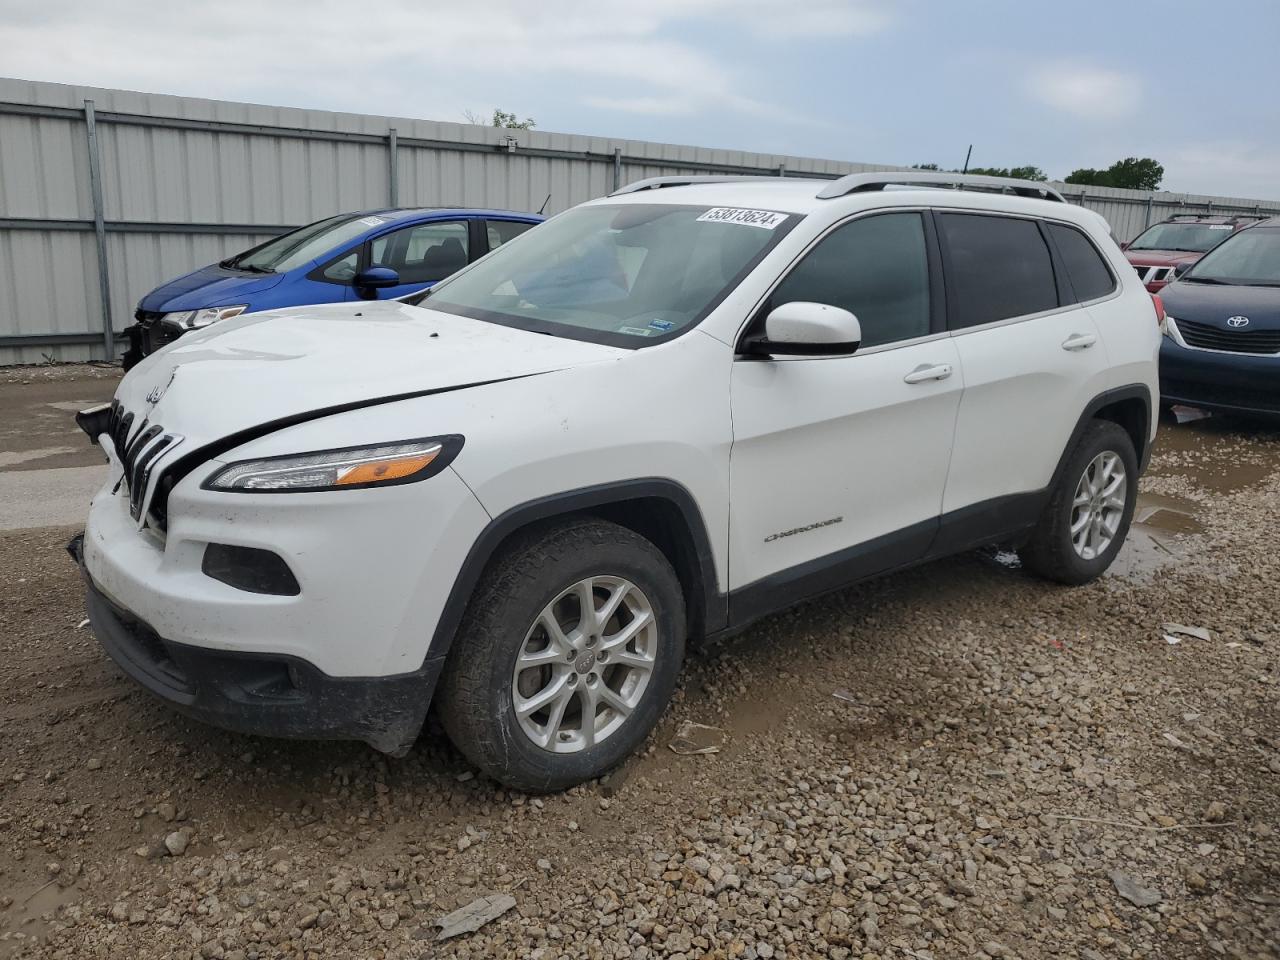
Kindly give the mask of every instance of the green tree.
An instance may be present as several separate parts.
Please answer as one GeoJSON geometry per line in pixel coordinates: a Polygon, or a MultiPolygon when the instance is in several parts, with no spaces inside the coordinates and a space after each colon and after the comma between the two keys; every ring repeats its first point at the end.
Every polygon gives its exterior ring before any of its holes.
{"type": "Polygon", "coordinates": [[[495,108],[491,119],[487,119],[471,110],[464,110],[463,114],[468,123],[506,129],[515,129],[530,130],[536,126],[536,121],[532,118],[527,118],[519,121],[516,114],[508,112],[495,108]]]}
{"type": "Polygon", "coordinates": [[[974,174],[1044,182],[1048,180],[1048,176],[1037,166],[1029,165],[1009,168],[997,168],[971,167],[968,172],[974,174]]]}
{"type": "MultiPolygon", "coordinates": [[[[1008,168],[982,167],[970,167],[966,173],[972,174],[1030,180],[1040,182],[1048,181],[1048,177],[1041,168],[1031,165],[1008,168]]],[[[914,164],[912,169],[943,172],[937,163],[914,164]]],[[[961,173],[959,169],[952,169],[944,172],[961,173]]]]}
{"type": "Polygon", "coordinates": [[[492,126],[501,128],[529,130],[535,127],[536,123],[531,117],[520,121],[514,113],[508,113],[495,108],[492,120],[492,126]]]}
{"type": "Polygon", "coordinates": [[[1113,187],[1146,191],[1158,190],[1163,177],[1164,167],[1154,159],[1130,157],[1112,164],[1109,168],[1102,170],[1086,168],[1077,169],[1065,178],[1065,183],[1113,187]]]}

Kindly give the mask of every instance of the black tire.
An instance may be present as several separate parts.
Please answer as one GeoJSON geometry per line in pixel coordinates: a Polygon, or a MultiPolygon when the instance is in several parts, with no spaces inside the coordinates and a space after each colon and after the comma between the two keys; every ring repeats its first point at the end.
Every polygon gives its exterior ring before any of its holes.
{"type": "MultiPolygon", "coordinates": [[[[626,528],[602,520],[582,519],[520,535],[491,563],[473,595],[446,664],[437,701],[440,719],[454,745],[481,771],[509,787],[532,793],[562,790],[605,773],[633,752],[657,724],[674,690],[685,652],[685,605],[679,581],[667,558],[651,542],[626,528]],[[557,753],[536,744],[520,725],[513,700],[515,662],[534,623],[545,608],[565,590],[589,577],[619,577],[634,585],[648,602],[657,628],[653,667],[638,703],[615,730],[604,739],[575,752],[557,753]]],[[[576,700],[578,713],[583,714],[585,700],[576,700]]],[[[585,684],[594,673],[574,677],[585,684]]]]}
{"type": "Polygon", "coordinates": [[[1109,567],[1122,547],[1128,532],[1136,503],[1138,474],[1137,459],[1132,440],[1125,430],[1113,422],[1096,420],[1090,422],[1068,459],[1043,513],[1026,545],[1019,551],[1024,567],[1045,578],[1066,584],[1079,585],[1097,578],[1109,567]],[[1127,481],[1124,506],[1116,532],[1110,544],[1095,557],[1087,559],[1075,550],[1070,531],[1075,493],[1085,471],[1095,458],[1106,452],[1116,453],[1123,465],[1127,481]]]}

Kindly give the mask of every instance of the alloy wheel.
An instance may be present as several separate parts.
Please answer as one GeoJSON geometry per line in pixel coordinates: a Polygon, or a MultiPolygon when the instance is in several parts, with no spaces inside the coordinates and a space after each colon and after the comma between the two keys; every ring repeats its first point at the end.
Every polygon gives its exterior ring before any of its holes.
{"type": "Polygon", "coordinates": [[[538,747],[556,753],[577,753],[605,740],[623,726],[639,704],[652,677],[658,646],[658,628],[651,602],[635,584],[618,576],[595,576],[575,582],[544,607],[527,632],[513,668],[512,700],[519,729],[538,747]]]}
{"type": "Polygon", "coordinates": [[[1091,460],[1079,480],[1072,503],[1070,534],[1075,552],[1085,560],[1095,560],[1109,549],[1119,530],[1127,502],[1128,480],[1123,462],[1117,453],[1105,450],[1091,460]]]}

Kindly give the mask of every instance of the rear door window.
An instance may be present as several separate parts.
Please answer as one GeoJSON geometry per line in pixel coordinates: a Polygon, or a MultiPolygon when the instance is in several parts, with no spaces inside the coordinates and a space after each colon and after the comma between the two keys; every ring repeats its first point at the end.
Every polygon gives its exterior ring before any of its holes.
{"type": "Polygon", "coordinates": [[[536,224],[525,222],[497,220],[487,220],[486,225],[486,232],[490,251],[495,249],[525,232],[536,224]]]}
{"type": "Polygon", "coordinates": [[[1082,302],[1097,299],[1108,295],[1115,289],[1116,281],[1104,259],[1093,243],[1082,231],[1068,225],[1048,223],[1047,228],[1057,248],[1061,261],[1065,268],[1077,301],[1082,302]]]}
{"type": "Polygon", "coordinates": [[[1032,220],[992,215],[941,213],[937,217],[945,254],[949,323],[952,329],[964,328],[1042,312],[1056,308],[1059,302],[1051,255],[1037,223],[1032,220]]]}

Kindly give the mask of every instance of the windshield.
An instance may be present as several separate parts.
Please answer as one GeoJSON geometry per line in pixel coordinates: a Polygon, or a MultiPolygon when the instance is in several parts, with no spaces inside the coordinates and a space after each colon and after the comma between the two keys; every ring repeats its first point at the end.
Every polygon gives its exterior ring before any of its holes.
{"type": "Polygon", "coordinates": [[[672,335],[702,319],[800,217],[772,211],[659,204],[582,206],[544,223],[431,291],[428,305],[434,309],[545,333],[635,347],[645,339],[672,335]]]}
{"type": "Polygon", "coordinates": [[[222,262],[221,266],[256,272],[286,272],[322,257],[372,228],[388,222],[386,218],[375,216],[356,217],[347,214],[320,221],[300,228],[222,262]]]}
{"type": "Polygon", "coordinates": [[[1249,285],[1280,286],[1280,228],[1268,227],[1262,228],[1255,227],[1240,232],[1205,256],[1184,276],[1185,280],[1199,280],[1205,282],[1223,282],[1249,285]]]}
{"type": "Polygon", "coordinates": [[[1167,250],[1193,252],[1203,252],[1209,250],[1231,234],[1233,227],[1227,224],[1189,223],[1160,223],[1145,231],[1131,243],[1128,250],[1167,250]]]}

